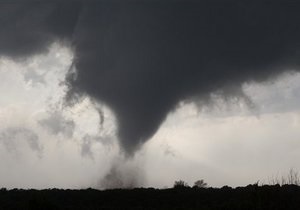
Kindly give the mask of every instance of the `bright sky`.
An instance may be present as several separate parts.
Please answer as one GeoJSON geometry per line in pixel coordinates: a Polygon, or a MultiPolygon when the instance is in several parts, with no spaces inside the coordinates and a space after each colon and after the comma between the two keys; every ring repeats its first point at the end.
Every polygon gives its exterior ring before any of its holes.
{"type": "Polygon", "coordinates": [[[123,177],[132,177],[144,186],[171,187],[175,180],[182,179],[192,185],[197,179],[204,179],[209,185],[218,187],[225,185],[235,186],[251,184],[259,180],[267,184],[272,177],[287,173],[290,168],[300,169],[300,105],[300,74],[292,74],[284,75],[276,81],[259,84],[244,84],[244,90],[249,99],[232,99],[226,102],[215,93],[211,106],[198,106],[193,103],[179,105],[177,110],[171,113],[152,139],[148,141],[132,160],[124,161],[120,155],[115,135],[117,127],[113,113],[105,106],[97,104],[86,98],[74,106],[64,106],[63,99],[67,88],[63,82],[72,61],[72,50],[54,43],[47,54],[36,56],[24,61],[15,61],[4,57],[0,58],[0,160],[0,186],[10,188],[72,188],[101,187],[100,180],[110,171],[111,167],[117,167],[123,177]],[[104,112],[104,124],[100,124],[99,109],[104,112]]]}

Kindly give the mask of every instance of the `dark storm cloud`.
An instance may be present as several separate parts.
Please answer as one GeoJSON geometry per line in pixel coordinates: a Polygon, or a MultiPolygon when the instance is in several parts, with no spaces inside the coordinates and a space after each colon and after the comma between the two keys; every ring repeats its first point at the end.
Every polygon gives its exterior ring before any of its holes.
{"type": "Polygon", "coordinates": [[[36,1],[26,0],[22,1],[18,0],[6,1],[0,0],[0,55],[12,56],[17,58],[39,53],[45,51],[50,43],[54,41],[65,41],[71,38],[74,29],[77,22],[79,10],[81,5],[77,2],[72,3],[65,1],[36,1]]]}
{"type": "Polygon", "coordinates": [[[179,102],[208,97],[211,92],[220,91],[227,97],[234,95],[241,95],[241,84],[247,81],[262,81],[275,77],[287,69],[297,69],[299,64],[300,24],[300,1],[249,1],[237,0],[233,1],[203,0],[200,1],[84,1],[81,7],[71,2],[64,1],[60,4],[30,3],[5,8],[1,5],[0,17],[2,28],[0,32],[0,53],[15,56],[42,51],[48,43],[56,39],[72,38],[75,49],[74,67],[76,72],[68,76],[69,95],[86,94],[110,107],[116,115],[118,122],[118,136],[122,147],[126,153],[130,155],[155,133],[170,111],[174,110],[179,102]]]}
{"type": "Polygon", "coordinates": [[[241,94],[241,83],[252,80],[261,81],[274,77],[285,70],[297,68],[299,64],[300,16],[300,2],[294,1],[207,1],[130,1],[119,3],[102,2],[97,5],[93,2],[86,5],[79,23],[75,38],[76,50],[76,77],[70,77],[69,82],[75,93],[79,91],[107,104],[115,113],[118,120],[120,144],[129,155],[134,151],[155,133],[170,111],[174,110],[179,102],[208,96],[212,91],[221,91],[227,97],[241,94]]]}

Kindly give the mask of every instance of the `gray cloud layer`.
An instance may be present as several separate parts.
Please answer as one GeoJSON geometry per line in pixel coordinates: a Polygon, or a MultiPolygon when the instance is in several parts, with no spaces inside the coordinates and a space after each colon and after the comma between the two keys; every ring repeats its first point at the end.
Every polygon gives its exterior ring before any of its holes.
{"type": "Polygon", "coordinates": [[[221,89],[226,96],[240,94],[242,84],[246,81],[262,81],[275,77],[286,70],[297,69],[299,64],[300,24],[300,4],[296,1],[211,1],[85,1],[82,5],[75,2],[51,3],[29,3],[10,5],[1,4],[0,19],[6,29],[0,31],[0,54],[18,57],[40,52],[53,40],[69,39],[74,43],[75,52],[74,66],[76,70],[76,75],[69,73],[68,82],[70,88],[69,95],[86,94],[110,107],[116,115],[118,122],[118,133],[120,144],[126,153],[130,155],[155,133],[170,111],[174,110],[180,101],[191,100],[200,97],[207,97],[210,93],[221,89]]]}
{"type": "Polygon", "coordinates": [[[75,125],[75,123],[71,120],[65,119],[61,112],[55,111],[57,112],[49,113],[50,115],[48,118],[42,119],[38,121],[40,125],[44,127],[50,131],[52,133],[56,135],[61,134],[63,134],[69,137],[72,137],[75,125]]]}
{"type": "Polygon", "coordinates": [[[32,150],[37,152],[40,157],[41,157],[43,148],[40,144],[39,140],[38,135],[31,130],[26,128],[18,127],[10,127],[0,132],[0,142],[2,142],[8,151],[13,151],[17,149],[16,143],[17,144],[21,143],[15,141],[25,141],[29,144],[28,145],[32,150]]]}

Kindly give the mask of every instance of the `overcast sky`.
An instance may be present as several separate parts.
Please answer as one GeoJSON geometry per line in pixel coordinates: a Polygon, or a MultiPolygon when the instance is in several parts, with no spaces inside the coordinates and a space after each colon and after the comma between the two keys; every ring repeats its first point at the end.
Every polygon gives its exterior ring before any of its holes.
{"type": "Polygon", "coordinates": [[[204,179],[210,186],[219,187],[226,185],[235,186],[251,184],[258,181],[267,184],[274,178],[283,176],[291,169],[300,170],[300,78],[297,49],[299,31],[293,7],[280,7],[275,3],[269,7],[261,3],[222,5],[215,6],[208,2],[188,4],[182,3],[117,3],[85,4],[68,2],[43,4],[29,2],[12,4],[0,3],[0,17],[5,29],[0,30],[0,186],[10,188],[100,188],[138,186],[171,187],[175,180],[183,179],[191,185],[198,179],[204,179]],[[281,34],[275,37],[274,32],[281,34]]]}

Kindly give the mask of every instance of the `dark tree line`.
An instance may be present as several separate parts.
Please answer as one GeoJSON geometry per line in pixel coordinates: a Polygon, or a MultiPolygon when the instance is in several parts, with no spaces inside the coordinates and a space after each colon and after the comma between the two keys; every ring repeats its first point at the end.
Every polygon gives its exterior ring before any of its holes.
{"type": "Polygon", "coordinates": [[[277,210],[282,209],[286,210],[293,209],[300,209],[300,187],[295,185],[266,185],[262,186],[254,185],[249,185],[245,187],[232,188],[226,186],[221,188],[201,187],[178,187],[167,189],[142,188],[134,189],[118,189],[101,191],[92,189],[78,190],[61,190],[57,189],[41,190],[26,190],[14,189],[12,190],[0,189],[0,209],[22,209],[26,210],[33,209],[43,209],[47,210],[58,209],[124,209],[190,209],[222,210],[228,209],[232,210],[239,209],[245,210],[249,209],[277,210]]]}

